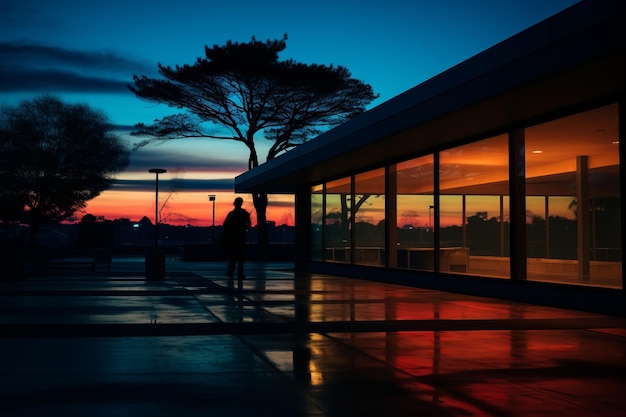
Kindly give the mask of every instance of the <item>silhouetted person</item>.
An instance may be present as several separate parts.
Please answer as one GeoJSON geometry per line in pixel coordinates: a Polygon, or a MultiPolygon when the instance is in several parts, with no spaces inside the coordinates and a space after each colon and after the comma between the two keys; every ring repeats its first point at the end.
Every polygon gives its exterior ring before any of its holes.
{"type": "Polygon", "coordinates": [[[228,260],[228,265],[226,273],[231,279],[234,273],[235,263],[237,263],[238,279],[244,279],[244,262],[246,238],[246,231],[251,225],[250,215],[246,210],[242,208],[243,200],[241,197],[237,197],[234,201],[235,208],[228,214],[224,222],[223,229],[222,242],[223,246],[227,252],[228,260]]]}

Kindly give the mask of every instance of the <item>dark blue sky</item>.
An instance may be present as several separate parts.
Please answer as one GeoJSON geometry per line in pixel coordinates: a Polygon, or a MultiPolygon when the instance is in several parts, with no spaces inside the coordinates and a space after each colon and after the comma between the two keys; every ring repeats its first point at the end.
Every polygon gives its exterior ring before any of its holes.
{"type": "Polygon", "coordinates": [[[246,42],[254,35],[257,39],[277,39],[288,33],[288,45],[283,57],[309,63],[344,65],[352,71],[354,77],[370,83],[381,96],[378,103],[386,100],[576,2],[571,0],[460,0],[316,1],[308,4],[300,1],[276,1],[154,0],[149,2],[110,0],[103,2],[87,2],[83,0],[22,0],[2,3],[0,9],[0,104],[11,103],[23,94],[56,93],[72,98],[88,100],[107,111],[117,125],[153,121],[155,113],[153,106],[138,101],[125,88],[135,74],[155,75],[157,61],[169,65],[190,63],[203,54],[204,45],[223,44],[228,40],[246,42]]]}
{"type": "MultiPolygon", "coordinates": [[[[191,0],[163,1],[110,0],[99,2],[76,0],[20,0],[0,3],[0,105],[16,105],[20,100],[46,93],[53,94],[68,102],[84,102],[105,112],[115,125],[129,127],[139,122],[149,123],[176,110],[139,101],[127,88],[134,74],[155,76],[158,62],[167,65],[192,63],[203,54],[205,45],[222,45],[228,40],[247,42],[254,36],[260,40],[281,38],[288,33],[287,48],[281,57],[307,63],[343,65],[352,72],[353,77],[369,83],[380,96],[373,106],[385,101],[530,26],[576,3],[572,0],[385,0],[319,0],[307,3],[293,0],[245,0],[241,1],[191,0]]],[[[131,165],[119,178],[150,183],[147,167],[160,166],[186,173],[186,179],[206,179],[207,188],[224,186],[224,179],[229,179],[246,169],[247,151],[243,144],[205,141],[184,141],[134,152],[131,165]]]]}

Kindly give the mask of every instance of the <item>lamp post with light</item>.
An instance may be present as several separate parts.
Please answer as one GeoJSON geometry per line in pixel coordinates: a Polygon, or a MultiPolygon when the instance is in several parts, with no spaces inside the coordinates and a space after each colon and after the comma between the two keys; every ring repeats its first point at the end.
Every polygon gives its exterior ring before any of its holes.
{"type": "Polygon", "coordinates": [[[158,209],[158,202],[159,180],[159,174],[167,172],[165,169],[159,168],[153,168],[148,170],[150,171],[148,172],[156,174],[155,189],[155,236],[154,240],[155,248],[156,250],[158,247],[158,226],[159,222],[158,209]]]}
{"type": "Polygon", "coordinates": [[[429,205],[429,227],[431,234],[432,232],[432,210],[434,209],[434,205],[429,205]]]}
{"type": "Polygon", "coordinates": [[[208,195],[210,203],[211,201],[212,203],[212,244],[215,244],[215,207],[216,195],[212,194],[208,195]]]}
{"type": "Polygon", "coordinates": [[[154,248],[152,251],[148,251],[145,264],[146,274],[146,279],[163,279],[165,274],[165,253],[158,250],[158,226],[159,222],[158,207],[159,175],[168,171],[164,169],[160,168],[152,168],[147,172],[156,174],[155,189],[155,213],[154,248]]]}

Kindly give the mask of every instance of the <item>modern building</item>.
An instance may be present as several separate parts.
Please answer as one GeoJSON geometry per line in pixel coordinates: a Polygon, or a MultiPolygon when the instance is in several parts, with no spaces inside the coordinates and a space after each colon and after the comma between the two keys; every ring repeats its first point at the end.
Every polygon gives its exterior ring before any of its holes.
{"type": "Polygon", "coordinates": [[[619,0],[585,0],[539,23],[283,155],[236,178],[236,192],[294,193],[296,209],[296,265],[297,269],[346,275],[460,292],[626,315],[626,300],[624,264],[625,210],[621,200],[626,179],[626,147],[623,140],[626,130],[626,2],[619,0]]]}

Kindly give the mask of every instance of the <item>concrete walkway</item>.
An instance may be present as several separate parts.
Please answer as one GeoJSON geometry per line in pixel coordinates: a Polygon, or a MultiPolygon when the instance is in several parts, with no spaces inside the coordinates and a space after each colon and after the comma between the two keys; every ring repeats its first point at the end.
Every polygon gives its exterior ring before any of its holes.
{"type": "Polygon", "coordinates": [[[18,282],[0,282],[0,416],[241,416],[339,416],[552,416],[623,416],[626,405],[626,319],[337,277],[294,273],[288,264],[247,264],[247,279],[241,283],[226,280],[222,263],[185,263],[169,259],[164,281],[145,281],[143,258],[115,258],[111,273],[69,271],[46,274],[18,282]]]}

